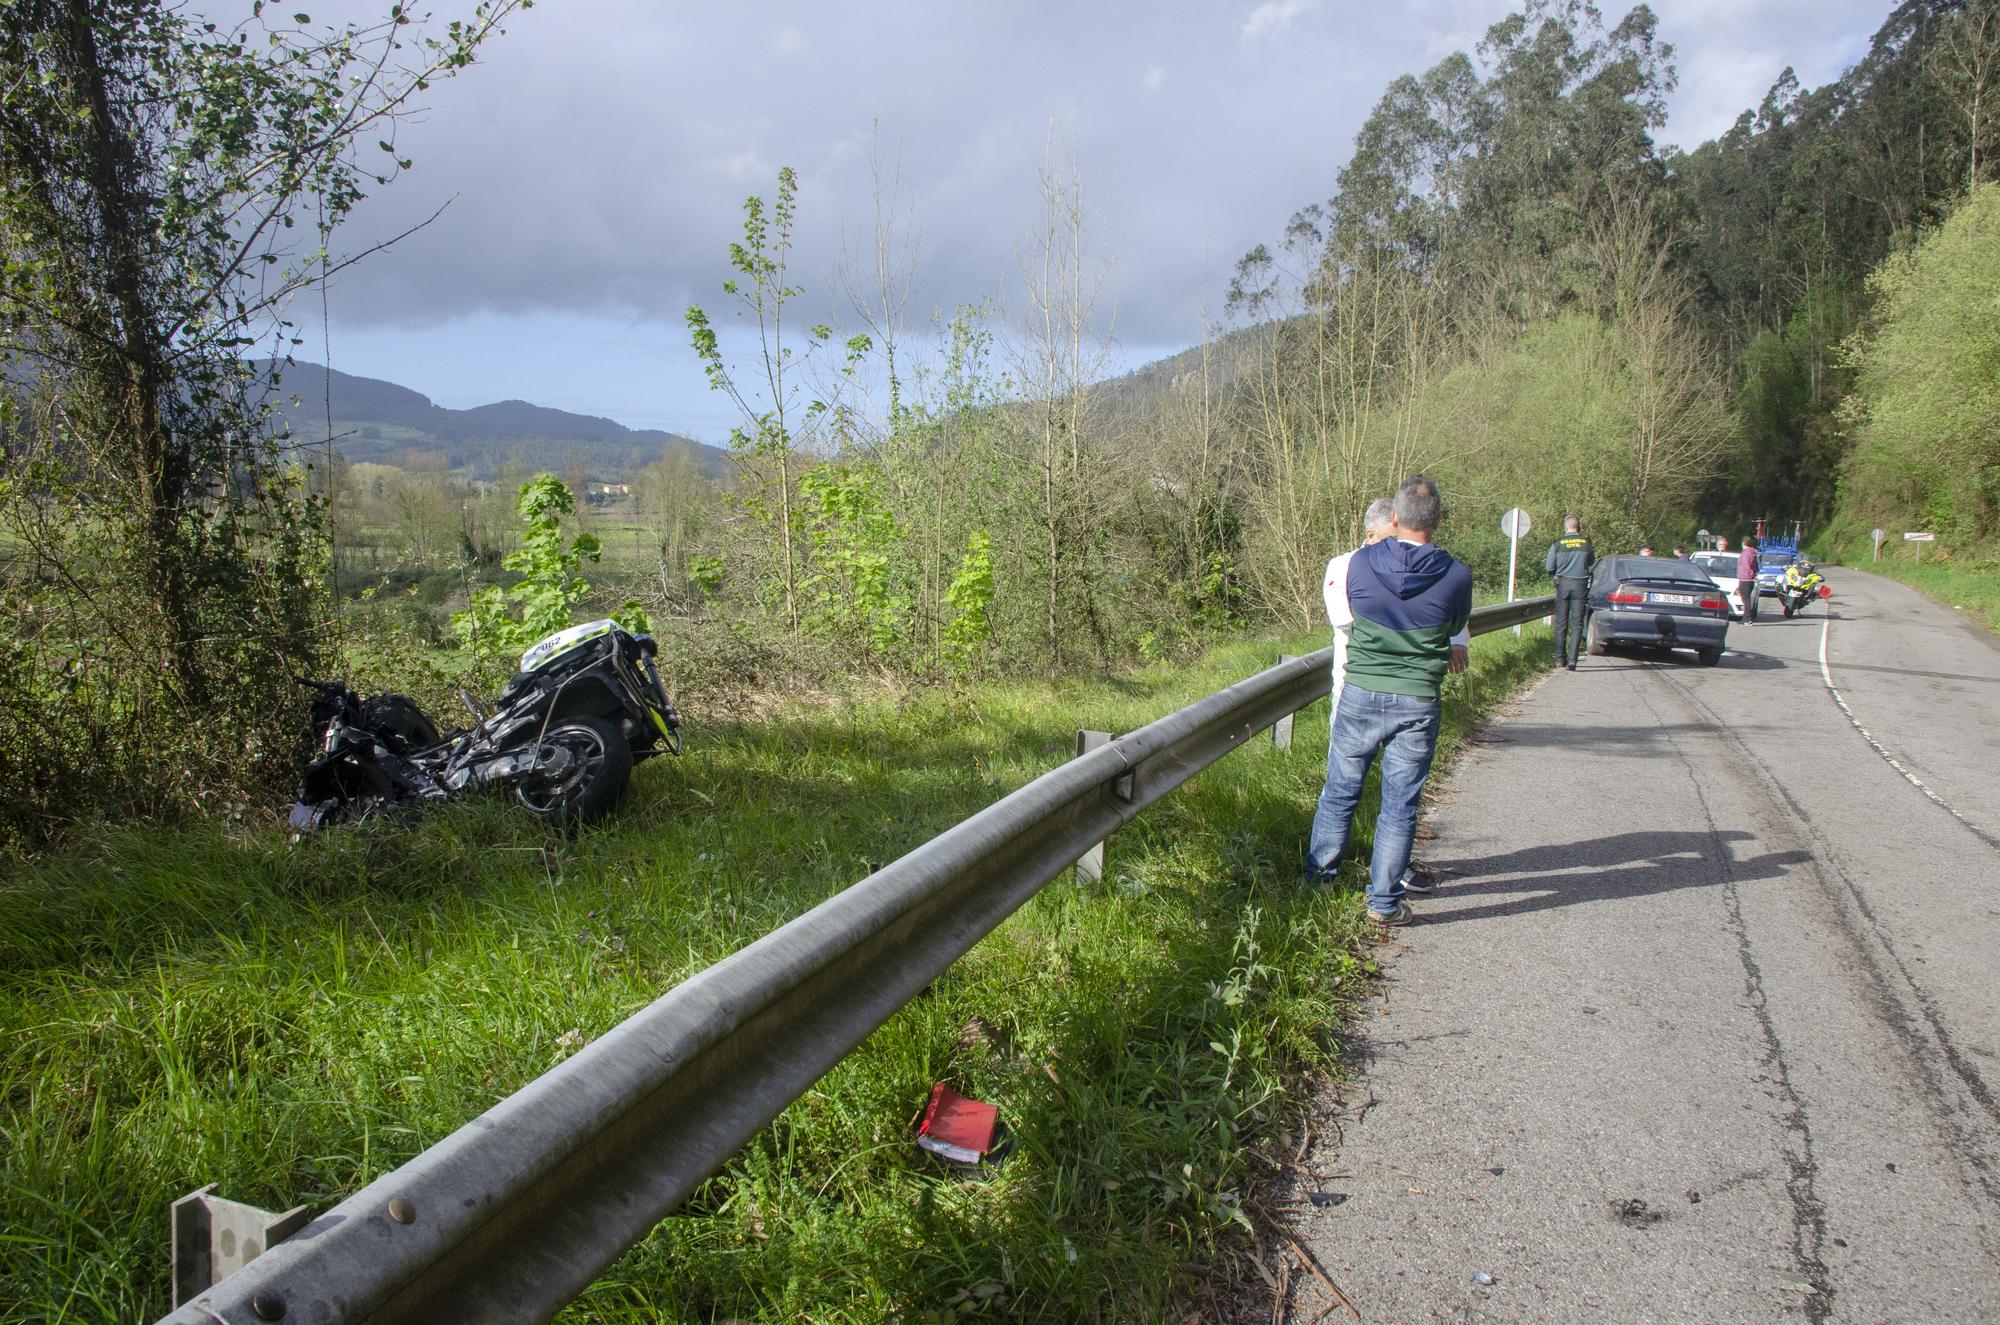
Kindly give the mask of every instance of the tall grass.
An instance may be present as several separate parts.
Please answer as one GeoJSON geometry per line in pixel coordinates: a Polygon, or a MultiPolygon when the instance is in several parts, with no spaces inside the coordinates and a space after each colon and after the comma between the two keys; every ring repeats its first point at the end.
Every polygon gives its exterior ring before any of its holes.
{"type": "MultiPolygon", "coordinates": [[[[135,1321],[165,1311],[167,1205],[202,1184],[271,1208],[330,1203],[439,1139],[673,985],[1066,757],[1076,726],[1129,729],[1267,664],[1279,642],[1222,648],[1198,666],[1092,682],[1017,684],[899,704],[879,696],[691,733],[687,758],[644,766],[614,822],[566,839],[495,800],[288,845],[274,828],[114,832],[18,869],[0,885],[0,1321],[135,1321]]],[[[1335,1067],[1342,1010],[1369,973],[1357,901],[1302,887],[1297,861],[1323,768],[1325,704],[1304,715],[1289,756],[1263,741],[1230,756],[1114,838],[1102,886],[1054,882],[809,1092],[568,1311],[566,1320],[942,1320],[980,1313],[1026,1319],[1147,1321],[1189,1302],[1243,1234],[1243,1196],[1267,1170],[1259,1152],[1294,1125],[1306,1079],[1335,1067]],[[937,1078],[998,1105],[1016,1146],[1002,1164],[974,1174],[945,1167],[911,1145],[910,1119],[937,1078]]],[[[1484,637],[1447,707],[1447,747],[1548,648],[1535,632],[1484,637]]]]}

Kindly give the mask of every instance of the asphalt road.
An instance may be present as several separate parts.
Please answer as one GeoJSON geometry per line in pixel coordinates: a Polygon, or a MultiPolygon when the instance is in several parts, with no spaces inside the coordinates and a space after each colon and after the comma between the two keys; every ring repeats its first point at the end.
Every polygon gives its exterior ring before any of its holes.
{"type": "Polygon", "coordinates": [[[1612,655],[1541,680],[1442,785],[1421,854],[1449,876],[1413,925],[1382,948],[1389,979],[1363,1030],[1358,1079],[1333,1104],[1343,1144],[1317,1152],[1327,1181],[1301,1183],[1296,1229],[1368,1322],[2000,1322],[2000,647],[1954,613],[1886,580],[1835,568],[1831,611],[1731,628],[1732,654],[1717,668],[1612,655]]]}

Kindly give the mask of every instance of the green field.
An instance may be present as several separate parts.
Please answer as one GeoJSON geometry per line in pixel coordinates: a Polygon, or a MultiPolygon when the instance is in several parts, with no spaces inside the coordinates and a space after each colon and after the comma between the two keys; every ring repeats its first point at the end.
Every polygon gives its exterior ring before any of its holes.
{"type": "MultiPolygon", "coordinates": [[[[0,889],[0,1320],[135,1321],[166,1309],[168,1203],[202,1184],[271,1208],[331,1203],[445,1135],[679,981],[1065,758],[1079,725],[1127,730],[1318,641],[1310,637],[1223,647],[1192,668],[789,710],[751,725],[690,727],[688,757],[645,765],[614,821],[571,838],[550,835],[505,802],[483,802],[289,845],[271,824],[109,832],[18,870],[0,889]]],[[[1304,889],[1296,865],[1321,774],[1326,722],[1324,703],[1305,714],[1289,756],[1261,740],[1206,772],[1112,840],[1106,883],[1086,891],[1065,877],[1046,889],[790,1109],[566,1314],[566,1320],[947,1320],[969,1311],[1023,1319],[1151,1321],[1198,1302],[1248,1240],[1241,1204],[1291,1138],[1309,1077],[1335,1070],[1343,1009],[1366,992],[1370,972],[1356,899],[1304,889]],[[1019,1145],[998,1171],[972,1178],[940,1165],[911,1145],[910,1118],[938,1078],[997,1105],[1019,1145]]],[[[1474,672],[1448,698],[1448,746],[1543,658],[1546,632],[1477,641],[1474,672]]]]}

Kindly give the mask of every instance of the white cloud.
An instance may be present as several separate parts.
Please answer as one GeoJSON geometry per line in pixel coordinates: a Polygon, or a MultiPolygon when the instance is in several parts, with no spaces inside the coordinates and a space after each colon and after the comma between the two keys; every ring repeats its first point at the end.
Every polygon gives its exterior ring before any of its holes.
{"type": "Polygon", "coordinates": [[[716,173],[732,181],[758,181],[775,174],[775,168],[768,166],[759,153],[753,148],[747,148],[729,154],[716,163],[716,173]]]}
{"type": "Polygon", "coordinates": [[[1317,0],[1267,0],[1251,11],[1239,28],[1240,39],[1247,45],[1284,30],[1303,14],[1315,7],[1317,0]]]}
{"type": "MultiPolygon", "coordinates": [[[[1131,346],[1183,346],[1200,337],[1199,305],[1217,303],[1239,254],[1281,233],[1287,215],[1331,190],[1355,133],[1393,75],[1424,70],[1449,49],[1471,50],[1487,25],[1519,9],[1520,0],[1413,0],[1400,6],[1289,0],[1147,6],[1148,22],[1135,34],[1131,7],[1042,0],[998,7],[881,0],[826,23],[824,4],[664,6],[657,0],[576,0],[529,10],[461,76],[435,84],[397,140],[417,169],[364,204],[335,247],[350,252],[407,229],[456,196],[439,221],[344,274],[331,292],[335,367],[358,367],[464,403],[510,397],[605,402],[589,412],[714,429],[715,405],[689,359],[680,317],[690,299],[717,300],[746,194],[771,198],[779,165],[797,167],[800,203],[796,278],[812,290],[813,315],[831,317],[843,247],[874,224],[871,142],[901,176],[903,217],[925,237],[912,311],[1006,297],[1017,263],[1015,219],[1038,209],[1033,180],[1052,116],[1073,127],[1112,268],[1105,303],[1131,346]],[[590,354],[574,328],[590,325],[618,343],[644,344],[672,376],[639,388],[633,358],[590,354]],[[541,318],[573,384],[526,378],[512,347],[532,343],[541,318]],[[459,339],[474,347],[453,358],[422,348],[459,339]]],[[[1810,87],[1836,75],[1881,20],[1884,0],[1652,0],[1682,76],[1665,139],[1691,146],[1754,104],[1785,63],[1810,87]]],[[[313,19],[378,17],[384,0],[313,0],[313,19]]],[[[1637,0],[1598,0],[1612,22],[1637,0]]],[[[221,13],[225,0],[186,0],[221,13]]]]}

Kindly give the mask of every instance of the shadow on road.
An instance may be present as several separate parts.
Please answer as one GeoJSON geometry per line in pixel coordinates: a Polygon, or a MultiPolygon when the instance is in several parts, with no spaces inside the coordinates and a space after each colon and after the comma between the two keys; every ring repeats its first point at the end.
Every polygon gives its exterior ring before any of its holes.
{"type": "Polygon", "coordinates": [[[1811,859],[1806,851],[1773,852],[1738,860],[1729,844],[1753,839],[1749,832],[1728,830],[1719,832],[1685,831],[1632,832],[1574,843],[1539,846],[1492,857],[1478,857],[1432,862],[1446,882],[1438,901],[1452,904],[1469,897],[1494,899],[1480,904],[1425,907],[1422,920],[1427,924],[1525,914],[1560,906],[1649,896],[1680,889],[1716,886],[1728,879],[1738,883],[1781,876],[1785,867],[1811,859]]]}
{"type": "Polygon", "coordinates": [[[1781,659],[1767,655],[1748,652],[1733,646],[1725,652],[1718,666],[1726,669],[1745,670],[1778,670],[1788,668],[1791,664],[1781,659]]]}
{"type": "MultiPolygon", "coordinates": [[[[1510,722],[1476,739],[1474,743],[1482,748],[1510,746],[1541,746],[1575,749],[1586,743],[1591,753],[1640,758],[1660,758],[1663,746],[1677,736],[1713,733],[1712,725],[1697,723],[1664,723],[1619,727],[1593,727],[1585,735],[1575,726],[1510,722]]],[[[1769,724],[1739,724],[1735,730],[1747,736],[1778,730],[1769,724]]]]}
{"type": "MultiPolygon", "coordinates": [[[[1746,654],[1731,648],[1723,657],[1718,666],[1724,669],[1747,670],[1775,670],[1786,669],[1791,665],[1783,660],[1760,654],[1746,654]]],[[[1695,665],[1694,660],[1677,657],[1669,659],[1658,657],[1641,657],[1626,661],[1604,663],[1583,667],[1581,671],[1620,671],[1656,667],[1663,661],[1683,663],[1692,669],[1695,665]]]]}
{"type": "MultiPolygon", "coordinates": [[[[1698,660],[1692,652],[1656,650],[1630,650],[1589,657],[1580,664],[1579,673],[1637,670],[1669,663],[1692,669],[1699,666],[1698,660]]],[[[1740,670],[1770,670],[1785,669],[1791,664],[1767,655],[1745,652],[1732,645],[1725,653],[1718,666],[1740,670]]]]}
{"type": "Polygon", "coordinates": [[[1846,661],[1838,663],[1837,672],[1842,673],[1857,672],[1887,674],[1896,676],[1970,682],[1991,685],[2000,683],[2000,677],[1948,672],[1942,672],[1864,664],[1846,661]]]}

